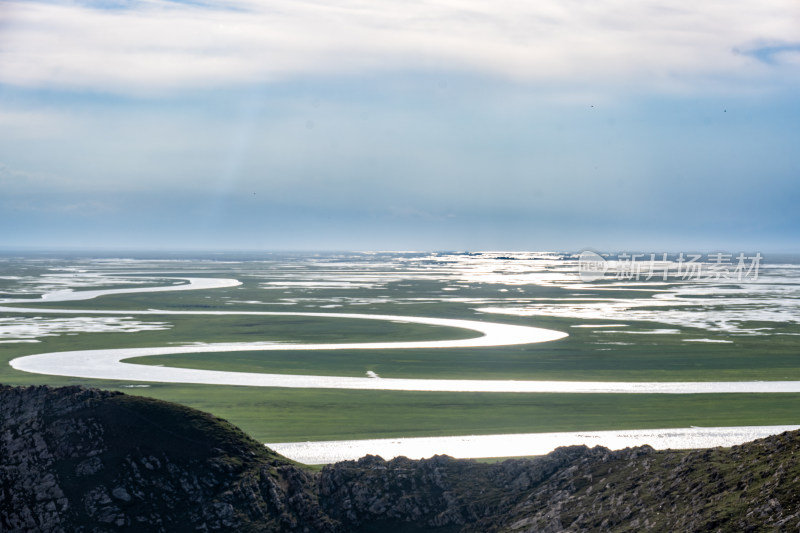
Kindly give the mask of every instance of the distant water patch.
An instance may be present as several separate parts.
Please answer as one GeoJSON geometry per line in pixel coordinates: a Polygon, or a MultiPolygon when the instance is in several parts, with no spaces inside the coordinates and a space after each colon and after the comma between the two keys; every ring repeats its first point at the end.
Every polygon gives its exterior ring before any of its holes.
{"type": "Polygon", "coordinates": [[[570,432],[407,438],[307,442],[267,443],[268,447],[289,458],[307,464],[324,464],[347,460],[355,460],[368,454],[377,455],[387,460],[398,456],[419,459],[441,454],[459,458],[484,457],[514,457],[546,454],[558,447],[571,445],[602,446],[612,449],[649,445],[656,449],[690,449],[722,446],[727,447],[792,430],[800,429],[800,426],[743,426],[739,427],[697,427],[683,428],[570,432]]]}

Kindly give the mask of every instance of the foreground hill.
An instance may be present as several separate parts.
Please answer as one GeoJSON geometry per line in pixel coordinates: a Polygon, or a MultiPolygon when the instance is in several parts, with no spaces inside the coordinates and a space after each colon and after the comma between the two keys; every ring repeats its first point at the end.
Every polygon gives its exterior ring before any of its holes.
{"type": "Polygon", "coordinates": [[[226,422],[205,413],[161,401],[84,388],[0,387],[0,532],[193,531],[302,531],[306,532],[385,531],[476,531],[552,532],[563,531],[798,531],[800,518],[800,433],[787,433],[728,449],[658,453],[647,446],[613,452],[601,447],[563,447],[544,457],[489,465],[440,456],[418,462],[403,458],[387,461],[371,456],[312,471],[267,449],[226,422]]]}

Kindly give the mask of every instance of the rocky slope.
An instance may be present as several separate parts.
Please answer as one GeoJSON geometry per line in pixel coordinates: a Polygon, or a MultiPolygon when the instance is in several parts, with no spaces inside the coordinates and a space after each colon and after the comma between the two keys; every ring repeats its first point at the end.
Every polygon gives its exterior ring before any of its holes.
{"type": "Polygon", "coordinates": [[[5,388],[0,390],[0,531],[197,531],[256,531],[290,529],[300,523],[305,530],[334,531],[329,519],[321,512],[314,493],[315,477],[248,438],[236,428],[209,415],[177,405],[115,393],[77,388],[5,388]]]}
{"type": "Polygon", "coordinates": [[[312,471],[272,452],[220,419],[174,404],[120,394],[80,388],[0,388],[0,532],[207,531],[300,531],[304,532],[393,531],[555,532],[560,531],[798,531],[800,524],[800,434],[789,433],[732,448],[685,452],[654,452],[649,446],[613,452],[603,448],[566,447],[540,458],[489,464],[440,457],[415,462],[402,457],[388,462],[373,456],[312,471]]]}

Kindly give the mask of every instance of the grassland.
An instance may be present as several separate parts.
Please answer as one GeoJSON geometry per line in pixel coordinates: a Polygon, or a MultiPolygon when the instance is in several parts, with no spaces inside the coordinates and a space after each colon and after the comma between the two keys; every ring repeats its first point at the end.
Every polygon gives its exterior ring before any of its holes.
{"type": "MultiPolygon", "coordinates": [[[[16,357],[36,353],[84,349],[157,346],[194,342],[363,342],[468,338],[476,333],[458,329],[380,321],[278,316],[135,315],[136,320],[169,323],[169,330],[128,333],[78,333],[39,337],[37,344],[0,344],[0,382],[11,385],[42,384],[58,385],[75,384],[105,388],[182,403],[228,419],[261,441],[325,440],[388,437],[674,427],[789,424],[800,424],[800,396],[787,394],[735,394],[681,395],[445,393],[276,389],[88,380],[29,374],[13,370],[6,362],[16,357]]],[[[93,309],[134,310],[343,312],[476,319],[544,327],[569,332],[569,338],[550,343],[481,349],[413,350],[277,351],[174,355],[140,358],[128,362],[233,371],[358,376],[370,370],[386,377],[465,379],[520,379],[659,381],[800,380],[800,327],[790,324],[749,324],[774,328],[769,335],[739,335],[671,324],[628,321],[625,328],[591,329],[571,326],[609,321],[479,314],[473,310],[486,300],[535,298],[556,301],[569,295],[567,290],[550,286],[515,286],[513,298],[505,295],[501,284],[473,284],[453,292],[461,298],[441,299],[447,282],[422,280],[346,290],[289,288],[265,290],[258,282],[236,272],[210,272],[206,275],[243,278],[243,286],[217,290],[106,296],[95,300],[46,305],[41,308],[83,309],[88,317],[93,309]],[[732,342],[720,343],[685,342],[697,338],[732,342]],[[675,333],[646,333],[658,330],[679,330],[675,333]]],[[[646,298],[650,294],[621,290],[595,294],[604,298],[646,298]]],[[[22,317],[69,318],[75,314],[0,313],[0,318],[22,317]]]]}

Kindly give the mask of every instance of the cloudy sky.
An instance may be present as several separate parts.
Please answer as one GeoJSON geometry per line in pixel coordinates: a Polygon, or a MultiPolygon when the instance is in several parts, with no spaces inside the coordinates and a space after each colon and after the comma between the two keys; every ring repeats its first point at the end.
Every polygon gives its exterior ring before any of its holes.
{"type": "Polygon", "coordinates": [[[0,248],[95,248],[329,250],[598,249],[800,251],[800,4],[795,0],[692,1],[688,0],[493,0],[329,0],[97,0],[0,0],[0,248]]]}

